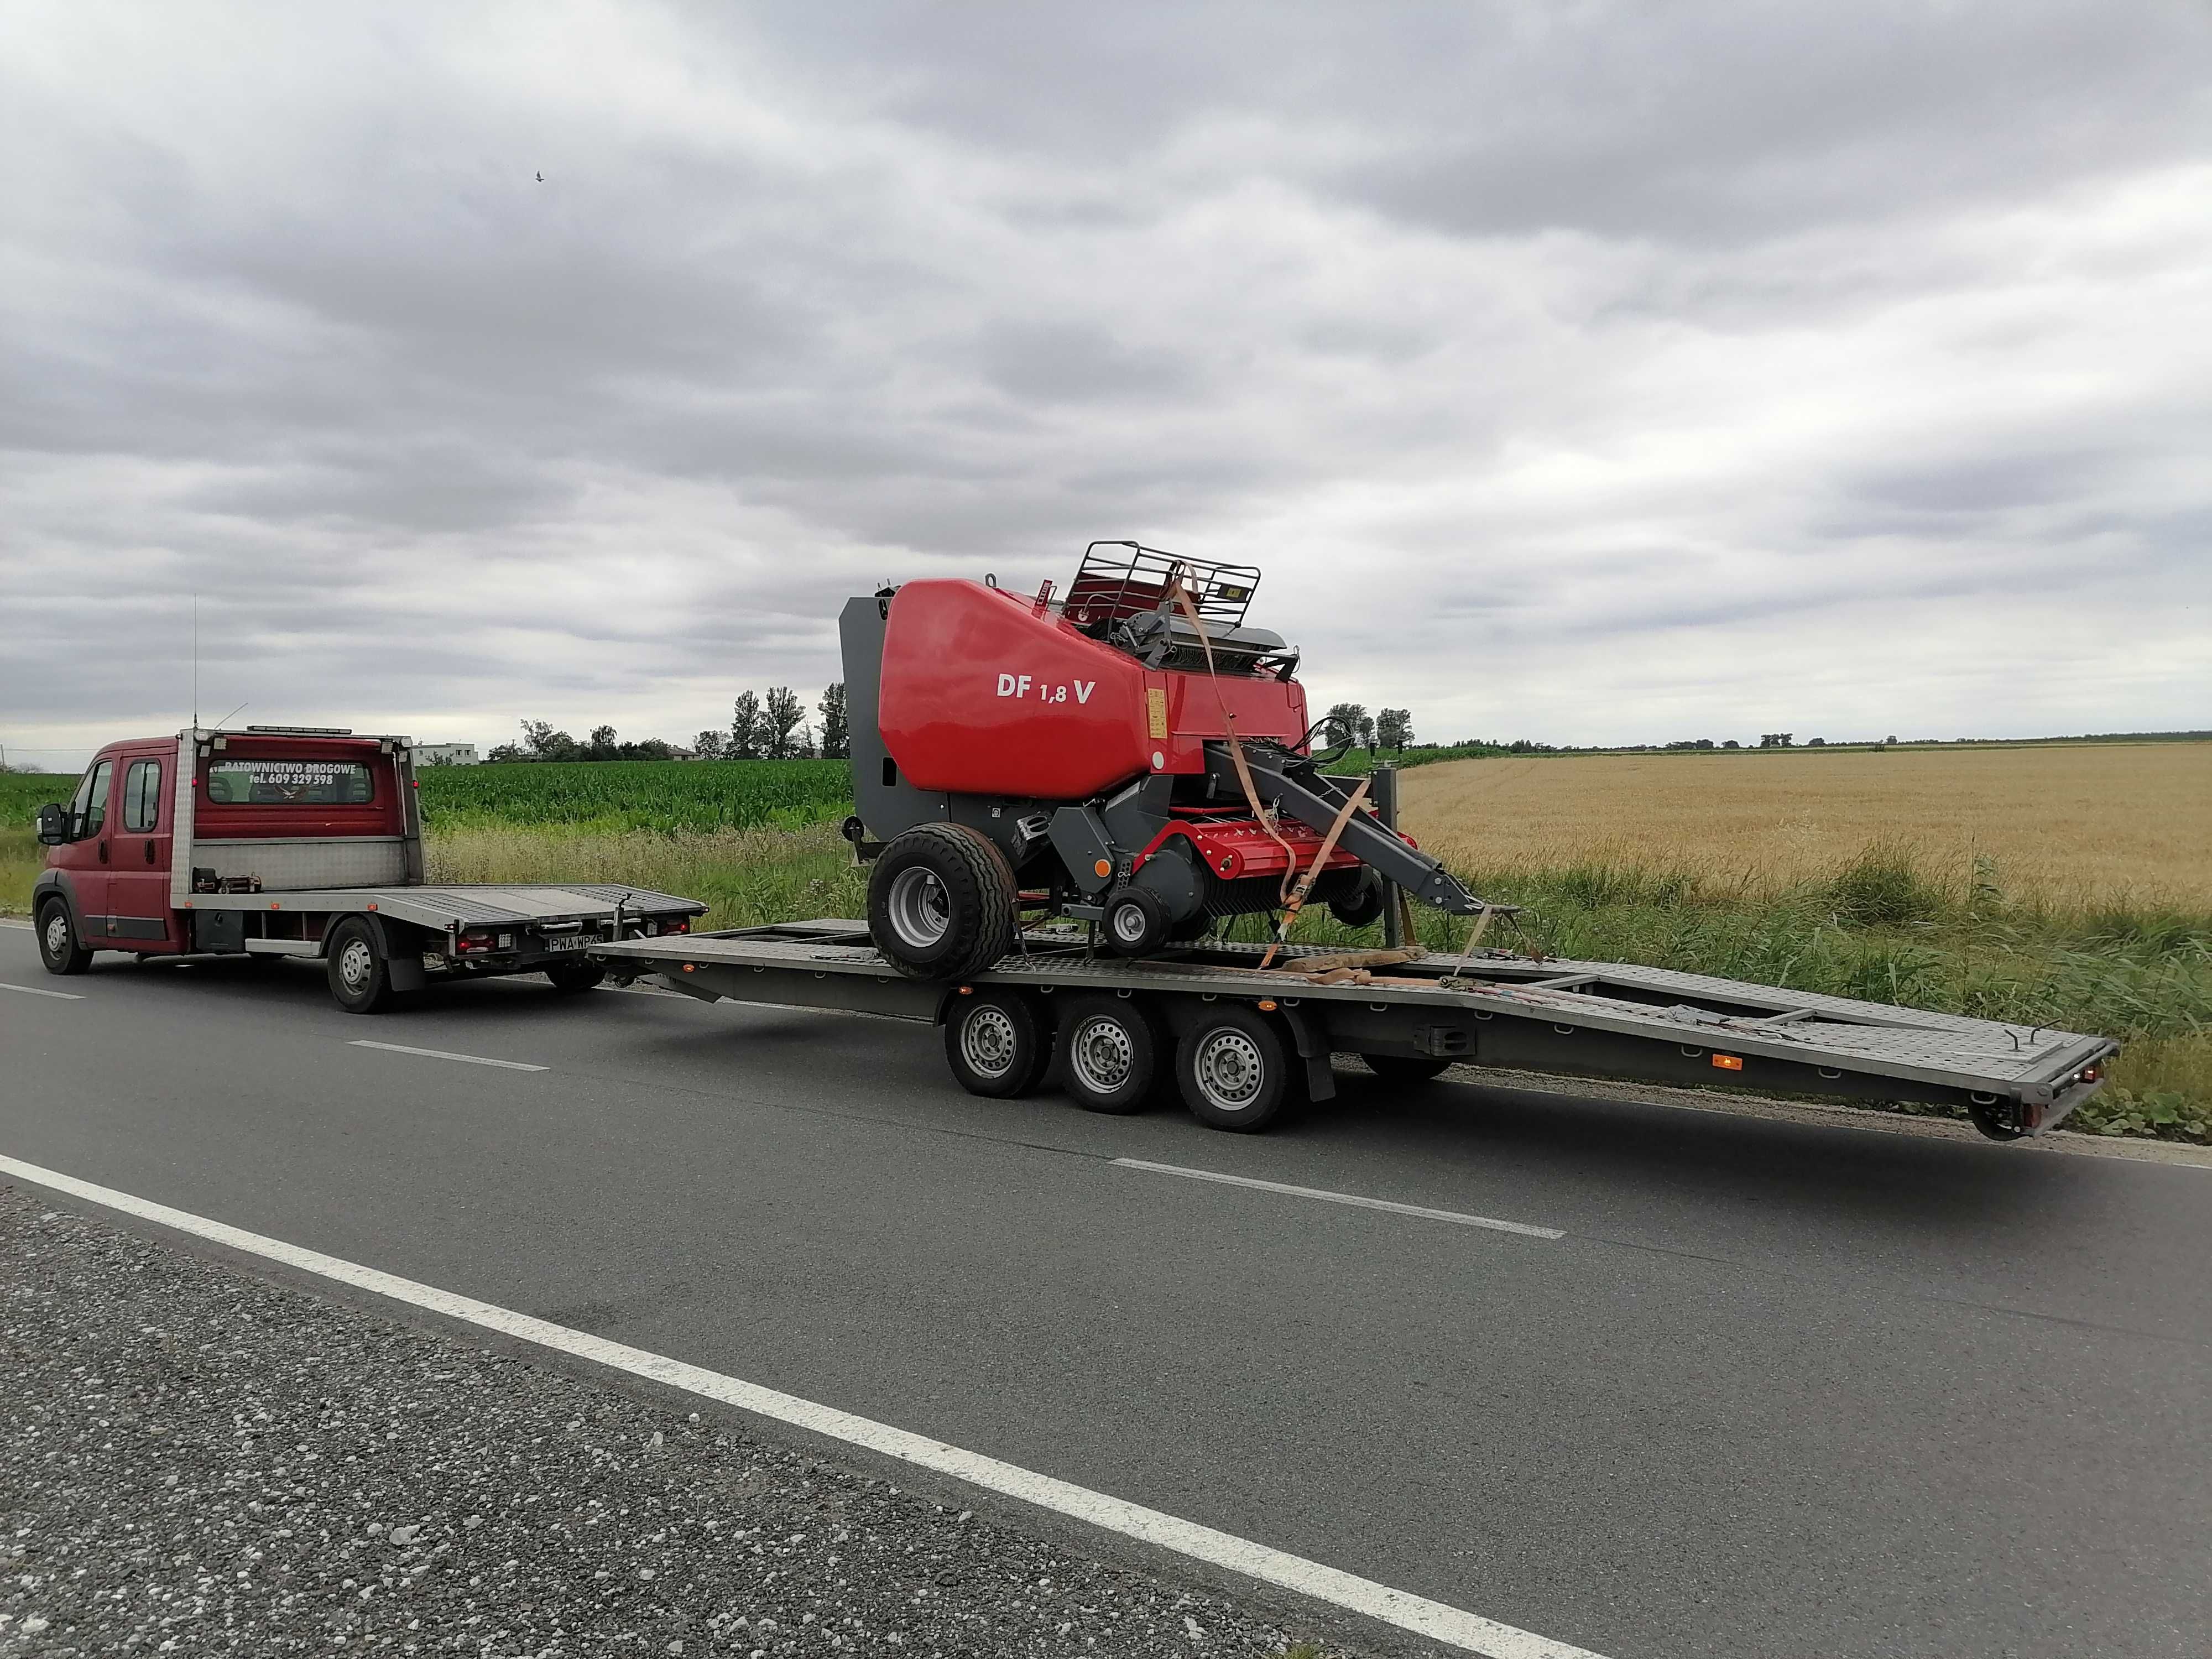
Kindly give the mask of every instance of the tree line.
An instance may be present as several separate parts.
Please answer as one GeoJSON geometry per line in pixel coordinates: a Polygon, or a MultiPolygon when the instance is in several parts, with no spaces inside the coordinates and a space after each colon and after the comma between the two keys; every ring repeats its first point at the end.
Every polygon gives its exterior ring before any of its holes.
{"type": "Polygon", "coordinates": [[[1415,741],[1410,710],[1382,708],[1371,716],[1364,706],[1348,702],[1333,704],[1323,717],[1320,736],[1324,747],[1358,746],[1372,753],[1378,750],[1401,750],[1413,746],[1415,741]]]}
{"type": "Polygon", "coordinates": [[[486,757],[487,762],[585,762],[746,759],[847,758],[850,753],[845,688],[841,681],[828,686],[816,707],[821,720],[818,728],[806,719],[806,708],[797,693],[788,686],[770,687],[764,697],[748,689],[735,698],[729,727],[701,730],[689,750],[659,739],[621,742],[612,725],[598,726],[582,740],[542,720],[521,720],[522,740],[494,747],[486,757]]]}

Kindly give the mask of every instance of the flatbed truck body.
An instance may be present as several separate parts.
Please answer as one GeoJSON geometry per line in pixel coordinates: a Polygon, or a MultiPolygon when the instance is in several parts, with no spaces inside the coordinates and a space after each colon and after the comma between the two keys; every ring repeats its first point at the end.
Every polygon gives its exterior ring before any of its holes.
{"type": "Polygon", "coordinates": [[[1346,955],[1329,946],[1292,947],[1262,969],[1262,946],[1211,941],[1164,957],[1133,961],[1101,955],[1085,938],[1036,928],[1022,933],[1017,955],[956,984],[902,976],[872,946],[864,921],[824,920],[590,946],[620,981],[646,976],[695,998],[864,1013],[943,1026],[955,1078],[975,1093],[1011,1096],[1038,1086],[1051,1066],[1079,1103],[1103,1110],[1135,1109],[1170,1079],[1201,1120],[1230,1129],[1263,1127],[1288,1097],[1333,1096],[1332,1054],[1358,1054],[1382,1076],[1413,1081],[1455,1064],[1853,1101],[1911,1102],[1962,1108],[1985,1135],[2005,1140],[2055,1127],[2100,1087],[2117,1043],[2102,1037],[1807,994],[1661,969],[1534,957],[1495,950],[1463,957],[1430,953],[1366,969],[1329,966],[1346,955]],[[1143,1079],[1109,1088],[1133,1048],[1143,1079]],[[1273,1066],[1279,1075],[1255,1085],[1249,1073],[1273,1066]]]}
{"type": "Polygon", "coordinates": [[[82,971],[95,951],[313,958],[325,963],[335,1001],[350,1012],[374,1012],[394,997],[439,981],[543,971],[560,990],[588,990],[604,971],[586,953],[593,942],[685,931],[707,906],[692,899],[611,884],[485,885],[427,883],[410,740],[325,729],[262,727],[234,731],[202,729],[107,744],[87,769],[70,803],[41,809],[39,836],[50,850],[32,895],[33,920],[46,967],[56,974],[82,971]]]}

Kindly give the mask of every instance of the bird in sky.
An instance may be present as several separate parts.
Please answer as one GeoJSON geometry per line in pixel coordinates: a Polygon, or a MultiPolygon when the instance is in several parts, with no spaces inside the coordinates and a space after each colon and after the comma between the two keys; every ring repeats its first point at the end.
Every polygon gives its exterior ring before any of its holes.
{"type": "Polygon", "coordinates": [[[544,182],[542,171],[536,173],[536,179],[538,182],[544,182]]]}

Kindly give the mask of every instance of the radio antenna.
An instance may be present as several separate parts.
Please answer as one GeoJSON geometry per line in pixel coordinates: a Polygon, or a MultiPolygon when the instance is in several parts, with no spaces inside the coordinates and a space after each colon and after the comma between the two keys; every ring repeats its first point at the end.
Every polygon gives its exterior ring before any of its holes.
{"type": "Polygon", "coordinates": [[[195,592],[192,597],[192,727],[196,734],[199,728],[199,622],[198,595],[195,592]]]}

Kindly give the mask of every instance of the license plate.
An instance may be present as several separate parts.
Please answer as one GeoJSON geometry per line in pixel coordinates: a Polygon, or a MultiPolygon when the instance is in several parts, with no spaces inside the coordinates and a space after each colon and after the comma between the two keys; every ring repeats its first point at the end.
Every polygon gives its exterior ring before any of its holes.
{"type": "Polygon", "coordinates": [[[549,951],[572,951],[582,950],[594,940],[589,936],[580,933],[575,934],[548,937],[544,941],[544,949],[549,951]]]}

